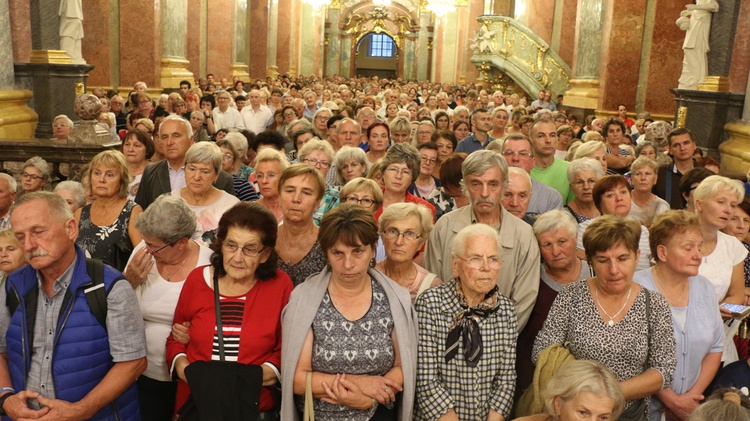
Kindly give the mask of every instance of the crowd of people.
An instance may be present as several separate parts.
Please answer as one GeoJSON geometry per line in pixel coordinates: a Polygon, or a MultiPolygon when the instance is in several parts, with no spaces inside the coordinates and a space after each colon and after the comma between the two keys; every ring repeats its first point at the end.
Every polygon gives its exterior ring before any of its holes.
{"type": "MultiPolygon", "coordinates": [[[[397,80],[287,77],[248,82],[209,77],[181,83],[179,91],[152,98],[141,81],[124,97],[115,92],[93,92],[104,100],[101,120],[121,142],[121,148],[98,153],[77,179],[56,183],[49,164],[37,156],[24,163],[20,186],[14,177],[0,172],[0,319],[0,414],[13,418],[165,420],[218,419],[297,420],[311,411],[321,420],[342,420],[750,420],[750,404],[739,389],[750,385],[748,349],[734,345],[750,295],[750,203],[744,183],[718,175],[717,161],[703,157],[690,131],[641,113],[632,120],[623,104],[612,117],[567,115],[562,96],[555,103],[545,90],[532,102],[512,91],[397,80]]],[[[73,126],[61,116],[54,121],[55,136],[64,140],[73,126]]]]}

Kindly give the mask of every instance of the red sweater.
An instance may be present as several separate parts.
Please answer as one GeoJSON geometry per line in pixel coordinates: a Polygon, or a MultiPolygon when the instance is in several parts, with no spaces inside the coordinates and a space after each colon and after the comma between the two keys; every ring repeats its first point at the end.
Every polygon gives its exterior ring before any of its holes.
{"type": "MultiPolygon", "coordinates": [[[[281,313],[288,301],[293,285],[289,276],[278,270],[276,276],[271,279],[257,282],[253,288],[247,293],[241,332],[238,363],[259,365],[268,362],[280,369],[281,353],[281,313]]],[[[177,304],[174,317],[174,323],[190,322],[190,342],[186,345],[177,342],[171,335],[167,338],[166,351],[166,358],[170,368],[176,355],[185,353],[189,361],[210,361],[216,324],[215,310],[213,289],[208,285],[203,275],[203,267],[197,267],[187,278],[177,304]]],[[[176,409],[180,408],[186,401],[190,393],[189,385],[181,380],[177,384],[176,409]]],[[[274,407],[275,402],[268,387],[264,387],[261,392],[260,411],[268,411],[274,407]]]]}

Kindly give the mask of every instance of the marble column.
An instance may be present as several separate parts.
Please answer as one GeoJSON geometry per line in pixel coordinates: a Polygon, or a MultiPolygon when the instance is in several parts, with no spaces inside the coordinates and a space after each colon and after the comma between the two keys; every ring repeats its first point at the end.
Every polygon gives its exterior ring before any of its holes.
{"type": "Polygon", "coordinates": [[[578,24],[576,29],[574,55],[576,59],[573,68],[574,77],[570,82],[571,87],[565,94],[565,104],[571,107],[583,109],[588,113],[597,108],[599,98],[599,69],[602,40],[602,35],[604,11],[604,0],[579,0],[578,4],[576,21],[578,24]]]}
{"type": "Polygon", "coordinates": [[[268,76],[276,78],[279,74],[279,69],[276,63],[277,51],[278,14],[279,10],[278,0],[270,0],[268,19],[268,27],[267,50],[268,55],[267,60],[267,68],[266,72],[268,76]]]}
{"type": "Polygon", "coordinates": [[[235,15],[236,9],[234,0],[208,0],[206,10],[206,43],[205,47],[206,67],[206,71],[203,76],[211,73],[215,75],[219,80],[223,77],[227,77],[232,74],[233,68],[232,66],[234,57],[233,42],[231,42],[235,37],[235,27],[233,23],[236,19],[235,15]]]}
{"type": "Polygon", "coordinates": [[[432,40],[433,35],[432,32],[431,13],[429,12],[420,10],[419,19],[419,31],[417,39],[416,54],[416,76],[417,80],[428,80],[430,76],[429,69],[431,60],[432,40]]]}
{"type": "MultiPolygon", "coordinates": [[[[268,26],[269,12],[267,0],[260,1],[256,0],[251,0],[247,9],[247,26],[249,30],[247,33],[248,44],[245,50],[249,53],[243,63],[248,63],[248,69],[249,75],[253,78],[265,78],[267,75],[267,51],[269,30],[268,26]]],[[[247,0],[238,0],[238,2],[243,2],[247,0]]]]}
{"type": "Polygon", "coordinates": [[[339,27],[339,23],[340,9],[337,7],[330,7],[328,11],[328,18],[326,26],[326,35],[325,33],[326,44],[325,71],[324,76],[334,75],[338,73],[339,63],[341,51],[341,33],[339,27]]]}
{"type": "Polygon", "coordinates": [[[284,1],[278,3],[278,12],[276,38],[277,47],[276,52],[276,65],[280,74],[284,74],[289,72],[291,52],[290,54],[291,44],[291,27],[292,25],[290,17],[292,12],[292,1],[284,1]]]}
{"type": "Polygon", "coordinates": [[[162,4],[162,54],[161,63],[160,84],[162,88],[168,88],[177,89],[181,80],[186,80],[190,81],[194,80],[193,75],[187,68],[189,63],[186,58],[187,44],[187,0],[164,0],[162,4]]]}
{"type": "Polygon", "coordinates": [[[33,137],[37,114],[26,105],[33,93],[28,90],[14,90],[15,79],[13,50],[9,4],[9,0],[0,0],[0,139],[27,139],[33,137]]]}
{"type": "MultiPolygon", "coordinates": [[[[233,27],[232,73],[232,77],[237,77],[244,81],[250,80],[250,74],[248,70],[249,44],[260,35],[256,32],[260,30],[255,28],[255,22],[251,22],[248,7],[247,0],[234,0],[234,7],[235,9],[233,27]]],[[[254,55],[261,52],[252,51],[254,55]]]]}

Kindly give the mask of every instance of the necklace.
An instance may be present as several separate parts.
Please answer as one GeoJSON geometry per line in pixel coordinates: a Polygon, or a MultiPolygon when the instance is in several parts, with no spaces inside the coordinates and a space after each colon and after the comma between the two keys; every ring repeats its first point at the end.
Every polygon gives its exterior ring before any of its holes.
{"type": "MultiPolygon", "coordinates": [[[[282,224],[280,230],[282,233],[282,239],[284,244],[284,248],[287,255],[288,259],[284,260],[287,266],[291,266],[294,257],[288,248],[287,243],[284,225],[282,224]]],[[[310,239],[309,235],[315,228],[314,223],[309,230],[305,233],[303,237],[310,239]]]]}
{"type": "Polygon", "coordinates": [[[177,268],[175,271],[171,272],[167,278],[166,279],[167,281],[171,281],[172,276],[174,276],[183,266],[190,255],[191,253],[191,245],[189,241],[188,243],[188,249],[185,257],[181,263],[177,268]]]}
{"type": "Polygon", "coordinates": [[[609,319],[607,325],[611,327],[615,324],[614,320],[626,307],[632,292],[632,284],[628,291],[626,299],[619,311],[612,316],[606,311],[602,305],[599,300],[598,287],[595,288],[596,301],[598,305],[604,313],[609,319]]]}
{"type": "MultiPolygon", "coordinates": [[[[656,275],[656,279],[658,283],[662,290],[662,295],[666,298],[668,298],[666,294],[667,290],[661,280],[663,277],[660,272],[658,268],[658,265],[654,267],[656,275]]],[[[677,303],[682,303],[684,298],[685,293],[687,290],[686,285],[684,282],[681,289],[683,289],[682,290],[679,295],[677,303]]],[[[675,307],[677,307],[676,304],[675,307]]]]}

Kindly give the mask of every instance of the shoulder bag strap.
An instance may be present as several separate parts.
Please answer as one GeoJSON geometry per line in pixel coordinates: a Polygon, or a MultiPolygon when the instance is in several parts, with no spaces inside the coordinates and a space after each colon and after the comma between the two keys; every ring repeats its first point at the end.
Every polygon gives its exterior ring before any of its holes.
{"type": "Polygon", "coordinates": [[[221,317],[220,300],[219,290],[218,271],[214,270],[213,283],[216,318],[216,322],[218,341],[219,353],[220,361],[224,362],[225,358],[223,338],[223,329],[221,317]]]}
{"type": "Polygon", "coordinates": [[[646,307],[647,336],[647,346],[648,344],[647,353],[647,359],[646,363],[648,364],[650,357],[651,339],[652,335],[651,328],[651,299],[650,292],[647,288],[643,288],[645,293],[646,307]]]}
{"type": "Polygon", "coordinates": [[[418,290],[417,295],[418,296],[428,289],[434,280],[437,276],[436,274],[430,273],[424,278],[418,290]]]}

